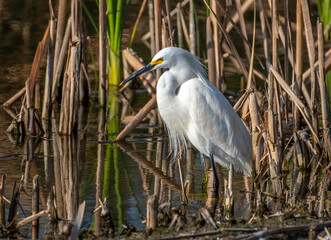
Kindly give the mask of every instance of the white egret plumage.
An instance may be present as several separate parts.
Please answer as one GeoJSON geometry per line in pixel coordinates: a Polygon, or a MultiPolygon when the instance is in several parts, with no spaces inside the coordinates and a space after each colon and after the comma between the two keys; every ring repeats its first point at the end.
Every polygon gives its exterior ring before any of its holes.
{"type": "Polygon", "coordinates": [[[127,82],[133,79],[137,76],[151,70],[160,69],[166,69],[158,81],[156,90],[158,109],[168,131],[171,151],[176,155],[182,146],[186,147],[187,140],[203,154],[210,157],[215,177],[217,180],[214,164],[214,160],[219,164],[227,168],[232,163],[235,171],[244,171],[250,176],[252,168],[251,157],[251,136],[242,121],[223,94],[209,81],[204,67],[193,54],[183,49],[174,47],[169,47],[161,50],[157,53],[149,64],[126,79],[123,83],[127,82]]]}

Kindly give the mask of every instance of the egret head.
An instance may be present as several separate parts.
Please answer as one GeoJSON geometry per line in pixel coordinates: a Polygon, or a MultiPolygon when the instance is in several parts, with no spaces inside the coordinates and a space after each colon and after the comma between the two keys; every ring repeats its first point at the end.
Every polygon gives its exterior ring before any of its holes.
{"type": "Polygon", "coordinates": [[[129,77],[123,81],[120,85],[122,85],[132,80],[142,74],[153,70],[160,69],[170,68],[176,65],[177,63],[178,58],[182,57],[183,55],[190,54],[189,52],[180,48],[172,47],[168,47],[159,51],[153,58],[151,62],[141,69],[134,73],[129,77]]]}

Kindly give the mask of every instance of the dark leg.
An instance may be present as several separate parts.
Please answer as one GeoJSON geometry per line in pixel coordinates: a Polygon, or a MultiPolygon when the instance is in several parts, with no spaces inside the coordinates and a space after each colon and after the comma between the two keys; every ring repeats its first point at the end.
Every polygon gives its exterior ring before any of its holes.
{"type": "Polygon", "coordinates": [[[214,177],[214,185],[213,183],[214,191],[217,192],[218,190],[219,185],[219,181],[218,179],[216,170],[215,165],[214,158],[212,153],[210,153],[209,156],[210,157],[210,161],[214,177]]]}
{"type": "Polygon", "coordinates": [[[206,186],[208,177],[207,176],[207,171],[205,171],[205,167],[204,156],[200,151],[199,154],[201,164],[201,168],[203,176],[202,185],[202,191],[205,191],[206,186]]]}

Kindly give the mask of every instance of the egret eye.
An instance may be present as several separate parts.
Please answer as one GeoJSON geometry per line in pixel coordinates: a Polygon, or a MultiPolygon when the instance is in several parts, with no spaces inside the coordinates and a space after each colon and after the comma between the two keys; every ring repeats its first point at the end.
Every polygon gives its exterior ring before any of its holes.
{"type": "Polygon", "coordinates": [[[162,63],[163,61],[163,57],[158,58],[157,60],[151,61],[152,66],[153,65],[157,65],[162,63]]]}

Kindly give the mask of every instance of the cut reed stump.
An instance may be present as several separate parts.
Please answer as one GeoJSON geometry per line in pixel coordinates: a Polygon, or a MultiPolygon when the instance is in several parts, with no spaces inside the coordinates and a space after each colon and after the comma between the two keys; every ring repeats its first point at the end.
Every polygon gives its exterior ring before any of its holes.
{"type": "Polygon", "coordinates": [[[155,194],[150,197],[149,198],[147,202],[147,214],[146,219],[147,221],[146,226],[146,230],[149,230],[157,227],[158,225],[157,219],[158,207],[158,198],[155,194]]]}

